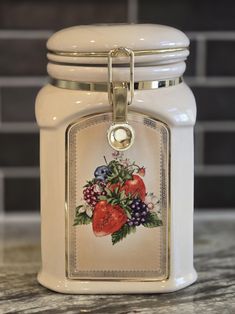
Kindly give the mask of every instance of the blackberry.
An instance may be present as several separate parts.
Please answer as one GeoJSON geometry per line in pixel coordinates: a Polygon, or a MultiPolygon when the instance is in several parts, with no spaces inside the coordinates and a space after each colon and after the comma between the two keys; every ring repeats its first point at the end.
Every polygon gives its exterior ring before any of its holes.
{"type": "Polygon", "coordinates": [[[130,226],[138,226],[141,224],[145,223],[147,214],[148,213],[148,209],[147,205],[139,198],[137,197],[135,198],[134,198],[130,206],[132,210],[131,217],[131,218],[127,220],[127,224],[130,226]]]}
{"type": "Polygon", "coordinates": [[[83,190],[83,197],[86,202],[91,206],[93,207],[97,204],[98,200],[98,197],[101,195],[106,195],[106,192],[103,190],[97,191],[97,186],[95,185],[91,185],[87,187],[83,190]]]}

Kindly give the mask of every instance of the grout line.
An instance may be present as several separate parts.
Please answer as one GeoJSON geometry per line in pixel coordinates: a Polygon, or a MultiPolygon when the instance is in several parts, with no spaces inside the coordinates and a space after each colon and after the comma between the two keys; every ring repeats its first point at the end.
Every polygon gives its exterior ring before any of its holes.
{"type": "MultiPolygon", "coordinates": [[[[216,209],[200,208],[195,208],[194,213],[194,217],[195,221],[208,220],[214,220],[212,221],[221,220],[234,220],[235,218],[235,208],[226,208],[228,209],[220,208],[216,209]]],[[[4,215],[2,222],[0,219],[0,223],[21,223],[25,224],[30,223],[40,223],[40,214],[37,212],[20,212],[22,213],[15,212],[11,212],[13,213],[8,213],[4,215]]]]}
{"type": "Polygon", "coordinates": [[[194,215],[195,221],[200,220],[198,221],[208,220],[212,221],[219,220],[234,220],[235,218],[235,208],[225,208],[227,209],[221,208],[214,209],[202,208],[195,208],[194,215]]]}
{"type": "Polygon", "coordinates": [[[49,30],[0,30],[0,39],[41,39],[48,39],[53,33],[53,31],[49,30]]]}
{"type": "Polygon", "coordinates": [[[199,36],[203,35],[207,40],[222,40],[220,41],[229,40],[235,40],[235,31],[201,31],[197,32],[197,31],[195,32],[185,32],[188,37],[192,40],[197,40],[199,36]]]}
{"type": "Polygon", "coordinates": [[[40,215],[37,211],[36,213],[32,211],[33,212],[19,212],[21,213],[15,212],[11,213],[7,213],[4,215],[2,221],[0,218],[0,223],[21,223],[25,224],[30,223],[40,223],[40,215]]]}
{"type": "Polygon", "coordinates": [[[204,133],[202,129],[203,128],[198,129],[195,133],[197,134],[194,134],[195,140],[194,152],[195,164],[203,164],[204,162],[204,133]]]}
{"type": "Polygon", "coordinates": [[[197,165],[195,166],[195,170],[194,172],[196,176],[234,176],[235,174],[235,165],[197,165]]]}
{"type": "MultiPolygon", "coordinates": [[[[0,39],[48,39],[54,32],[53,30],[0,30],[0,39]]],[[[207,40],[235,40],[235,31],[194,31],[190,32],[190,31],[185,34],[192,40],[197,40],[199,36],[203,35],[207,40]]],[[[128,23],[134,23],[138,22],[138,0],[128,0],[128,23]]]]}
{"type": "Polygon", "coordinates": [[[45,76],[37,76],[29,77],[31,76],[21,77],[22,76],[16,77],[8,77],[0,76],[0,87],[29,87],[34,86],[32,87],[38,86],[40,87],[48,83],[49,81],[49,77],[45,76]]]}
{"type": "MultiPolygon", "coordinates": [[[[48,39],[54,32],[53,30],[0,30],[0,39],[48,39]]],[[[202,35],[208,40],[235,40],[235,31],[191,31],[193,32],[185,32],[188,37],[192,40],[196,40],[202,35]]],[[[128,0],[128,23],[138,23],[138,0],[128,0]]]]}
{"type": "Polygon", "coordinates": [[[215,121],[209,121],[197,122],[195,126],[195,132],[207,132],[205,131],[214,132],[234,132],[235,130],[235,125],[234,121],[219,121],[213,120],[215,121]]]}
{"type": "Polygon", "coordinates": [[[128,0],[128,23],[137,23],[138,21],[138,0],[128,0]]]}
{"type": "Polygon", "coordinates": [[[196,76],[203,77],[205,77],[206,73],[206,41],[204,36],[203,35],[199,35],[201,36],[198,36],[196,46],[196,76]]]}
{"type": "Polygon", "coordinates": [[[0,133],[16,133],[14,132],[21,133],[39,133],[39,129],[36,123],[30,122],[24,122],[26,123],[19,122],[21,123],[13,122],[7,123],[3,122],[5,123],[0,123],[0,133]]]}
{"type": "Polygon", "coordinates": [[[194,77],[186,76],[184,79],[187,84],[192,87],[234,87],[235,85],[235,77],[203,77],[205,76],[194,77]]]}
{"type": "Polygon", "coordinates": [[[1,175],[6,178],[38,178],[40,174],[40,172],[39,167],[26,167],[22,166],[24,167],[4,167],[0,168],[0,175],[1,175]]]}

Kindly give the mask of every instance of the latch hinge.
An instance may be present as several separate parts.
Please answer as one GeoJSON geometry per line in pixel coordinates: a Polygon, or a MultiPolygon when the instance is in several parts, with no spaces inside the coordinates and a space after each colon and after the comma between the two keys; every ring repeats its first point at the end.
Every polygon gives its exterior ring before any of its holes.
{"type": "Polygon", "coordinates": [[[131,103],[133,99],[134,95],[134,52],[129,49],[121,47],[110,51],[108,57],[108,93],[109,101],[112,106],[113,113],[112,118],[112,124],[108,130],[108,139],[110,146],[114,149],[119,151],[123,151],[129,149],[132,145],[134,141],[135,133],[133,128],[128,123],[127,117],[128,107],[131,103]],[[130,61],[130,79],[128,83],[127,81],[121,82],[113,81],[112,74],[112,58],[115,57],[129,57],[130,61]]]}

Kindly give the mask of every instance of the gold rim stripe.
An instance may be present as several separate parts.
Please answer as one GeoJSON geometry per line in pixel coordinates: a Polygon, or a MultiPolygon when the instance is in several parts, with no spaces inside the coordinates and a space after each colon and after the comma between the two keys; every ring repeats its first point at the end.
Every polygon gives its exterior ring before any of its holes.
{"type": "MultiPolygon", "coordinates": [[[[97,92],[107,92],[108,90],[108,86],[107,82],[81,82],[65,80],[58,79],[54,79],[52,78],[50,82],[53,86],[60,88],[74,90],[90,91],[97,92]]],[[[137,90],[148,90],[157,89],[161,88],[174,86],[179,84],[183,82],[183,78],[181,77],[177,77],[177,78],[165,80],[143,81],[135,82],[134,85],[134,89],[137,90]]]]}
{"type": "MultiPolygon", "coordinates": [[[[51,54],[59,56],[76,57],[108,57],[109,52],[105,51],[97,52],[86,52],[70,51],[66,52],[58,51],[49,51],[51,50],[47,51],[51,54]]],[[[188,47],[185,47],[181,48],[171,48],[161,49],[141,50],[133,50],[135,56],[142,56],[159,54],[177,52],[184,51],[188,49],[188,47]]]]}

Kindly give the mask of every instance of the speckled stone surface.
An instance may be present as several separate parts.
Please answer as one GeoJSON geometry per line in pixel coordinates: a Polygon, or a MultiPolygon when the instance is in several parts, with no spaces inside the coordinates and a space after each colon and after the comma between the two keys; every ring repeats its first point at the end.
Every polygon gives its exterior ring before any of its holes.
{"type": "Polygon", "coordinates": [[[178,313],[183,314],[198,313],[202,314],[206,313],[221,314],[235,313],[235,213],[216,213],[197,214],[195,220],[195,264],[199,277],[195,284],[183,290],[169,294],[155,295],[79,295],[65,295],[52,292],[39,285],[36,280],[36,274],[40,266],[40,251],[39,222],[33,219],[25,220],[9,220],[0,222],[0,313],[84,313],[90,313],[103,314],[107,313],[130,314],[139,313],[150,314],[155,313],[162,314],[167,313],[171,314],[178,313]]]}

